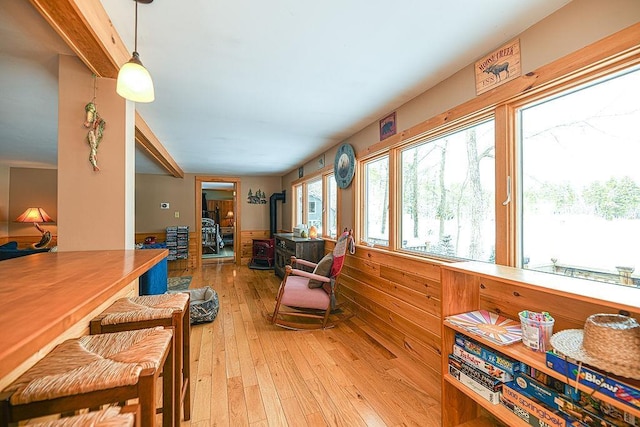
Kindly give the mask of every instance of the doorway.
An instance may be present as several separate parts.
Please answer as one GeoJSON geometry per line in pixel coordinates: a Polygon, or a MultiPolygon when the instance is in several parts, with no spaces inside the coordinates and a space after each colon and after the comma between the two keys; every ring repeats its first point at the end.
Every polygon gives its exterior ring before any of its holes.
{"type": "Polygon", "coordinates": [[[240,189],[240,182],[239,178],[202,176],[196,176],[196,197],[195,204],[197,231],[197,254],[198,266],[211,263],[234,263],[239,265],[241,260],[240,253],[240,214],[237,199],[240,189]]]}

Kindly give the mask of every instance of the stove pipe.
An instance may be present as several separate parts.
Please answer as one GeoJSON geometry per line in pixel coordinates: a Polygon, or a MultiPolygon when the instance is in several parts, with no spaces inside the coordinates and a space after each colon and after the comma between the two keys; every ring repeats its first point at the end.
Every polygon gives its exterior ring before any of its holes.
{"type": "Polygon", "coordinates": [[[286,199],[285,195],[287,191],[283,189],[281,193],[273,193],[270,197],[270,238],[274,238],[273,237],[277,230],[277,212],[276,203],[279,199],[284,203],[286,203],[286,199]]]}

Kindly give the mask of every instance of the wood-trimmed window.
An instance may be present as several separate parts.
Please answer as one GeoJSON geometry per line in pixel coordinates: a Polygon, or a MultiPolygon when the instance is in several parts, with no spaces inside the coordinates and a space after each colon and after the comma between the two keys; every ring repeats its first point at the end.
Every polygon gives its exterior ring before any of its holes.
{"type": "MultiPolygon", "coordinates": [[[[580,269],[573,269],[572,261],[561,264],[550,248],[582,239],[579,244],[594,258],[606,258],[597,254],[604,251],[635,255],[636,251],[628,248],[640,238],[640,176],[630,164],[639,159],[640,134],[633,131],[640,120],[633,98],[640,85],[640,46],[630,28],[519,78],[492,93],[485,93],[444,114],[436,116],[402,132],[401,136],[388,142],[377,143],[369,148],[369,154],[360,156],[358,199],[355,204],[359,220],[360,244],[436,258],[453,259],[474,259],[499,264],[532,268],[534,246],[547,246],[536,257],[536,264],[560,274],[571,274],[596,280],[598,275],[607,277],[606,281],[640,287],[640,274],[632,276],[636,268],[640,273],[640,261],[621,256],[605,265],[584,260],[580,269]],[[493,168],[482,166],[477,170],[484,177],[493,172],[493,189],[486,182],[481,186],[482,198],[474,201],[474,196],[460,193],[456,204],[438,202],[438,195],[455,192],[471,182],[459,181],[445,190],[411,196],[411,165],[425,154],[414,150],[421,146],[427,151],[456,132],[487,123],[488,117],[493,117],[493,168]],[[441,219],[448,220],[463,206],[468,209],[494,210],[494,244],[487,246],[484,241],[482,251],[428,251],[426,247],[434,244],[443,248],[440,226],[441,219]],[[580,227],[583,234],[565,235],[566,227],[555,226],[540,233],[527,222],[540,212],[548,214],[575,215],[587,212],[603,221],[603,227],[592,225],[580,227]],[[423,213],[437,223],[437,242],[424,241],[424,245],[417,244],[422,238],[419,219],[417,229],[411,218],[423,213]],[[574,96],[577,104],[592,109],[581,116],[571,115],[578,107],[552,108],[555,101],[574,96]],[[613,97],[614,89],[606,89],[607,96],[597,94],[599,88],[621,81],[620,99],[613,97]],[[556,138],[573,127],[564,145],[556,138]],[[560,179],[551,179],[549,175],[558,176],[570,169],[574,184],[566,174],[560,179]],[[610,227],[615,220],[626,221],[628,226],[610,227]],[[547,123],[533,117],[537,114],[554,120],[547,123]],[[414,236],[417,231],[418,240],[410,242],[406,235],[414,236]],[[527,241],[527,235],[537,238],[537,243],[527,241]],[[546,133],[547,142],[540,142],[541,133],[546,133]],[[553,149],[541,148],[556,143],[553,149]]],[[[444,160],[456,171],[471,180],[469,168],[460,164],[465,159],[461,156],[456,160],[444,160]]],[[[438,188],[436,172],[429,177],[426,168],[417,183],[431,179],[431,188],[438,188]]],[[[491,158],[489,146],[474,151],[484,163],[491,158]]],[[[553,225],[538,218],[534,220],[542,227],[553,225]]],[[[579,225],[579,220],[572,216],[570,228],[579,225]]],[[[466,246],[473,250],[473,240],[467,239],[466,246]]],[[[420,191],[428,192],[428,185],[423,183],[420,191]]],[[[458,238],[452,234],[449,244],[458,238]]],[[[435,159],[435,152],[428,154],[435,159]]]]}
{"type": "Polygon", "coordinates": [[[390,157],[388,153],[370,158],[361,161],[362,179],[362,187],[360,193],[362,198],[361,209],[361,230],[360,234],[362,242],[370,246],[378,246],[389,247],[390,238],[389,227],[390,222],[389,218],[390,204],[390,187],[389,183],[390,171],[390,157]]]}
{"type": "Polygon", "coordinates": [[[295,202],[292,215],[293,221],[293,227],[303,224],[309,227],[315,226],[318,232],[318,235],[327,238],[336,238],[337,234],[338,207],[337,194],[337,188],[333,174],[333,172],[327,169],[295,182],[293,186],[293,193],[295,196],[295,202]]]}

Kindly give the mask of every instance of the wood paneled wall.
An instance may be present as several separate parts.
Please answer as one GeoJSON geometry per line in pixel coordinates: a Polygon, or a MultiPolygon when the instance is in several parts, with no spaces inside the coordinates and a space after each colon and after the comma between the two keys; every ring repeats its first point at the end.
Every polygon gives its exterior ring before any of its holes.
{"type": "MultiPolygon", "coordinates": [[[[358,246],[354,255],[348,254],[340,278],[338,297],[340,302],[347,302],[354,313],[368,328],[368,332],[378,340],[387,341],[403,351],[411,358],[425,367],[420,373],[424,383],[429,385],[433,396],[439,396],[440,390],[441,357],[440,274],[440,264],[436,261],[431,261],[403,254],[385,252],[373,248],[358,246]]],[[[329,252],[333,249],[334,243],[327,241],[324,251],[329,252]]]]}

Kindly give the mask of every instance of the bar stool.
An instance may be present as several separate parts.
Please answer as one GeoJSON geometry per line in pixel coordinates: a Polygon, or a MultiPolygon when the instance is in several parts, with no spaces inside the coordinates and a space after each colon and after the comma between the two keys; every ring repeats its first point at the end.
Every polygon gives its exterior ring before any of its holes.
{"type": "Polygon", "coordinates": [[[134,427],[136,420],[136,414],[132,412],[126,412],[132,407],[121,408],[116,406],[112,406],[102,410],[80,415],[62,418],[55,420],[41,423],[29,424],[30,427],[66,427],[89,426],[128,427],[134,427]]]}
{"type": "MultiPolygon", "coordinates": [[[[90,321],[90,334],[97,334],[130,330],[160,326],[174,328],[176,352],[175,357],[175,378],[174,382],[176,402],[182,403],[185,421],[190,419],[190,329],[189,303],[190,293],[177,293],[139,296],[119,299],[99,315],[90,321]]],[[[174,414],[176,427],[180,425],[180,404],[177,403],[174,414]]]]}
{"type": "Polygon", "coordinates": [[[87,408],[96,408],[102,405],[123,402],[137,398],[140,407],[141,423],[143,427],[154,427],[156,416],[156,383],[162,369],[163,374],[163,427],[173,427],[174,379],[174,346],[172,329],[155,328],[81,337],[65,341],[56,347],[5,389],[0,395],[0,426],[4,427],[15,422],[55,414],[67,413],[87,408]]]}

